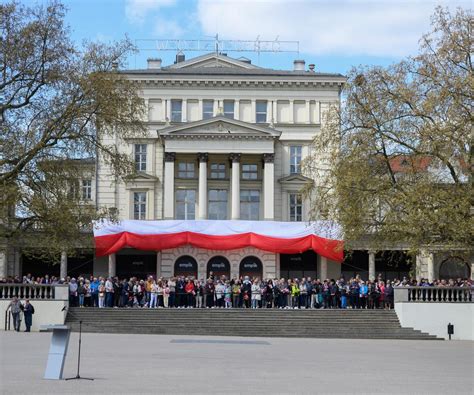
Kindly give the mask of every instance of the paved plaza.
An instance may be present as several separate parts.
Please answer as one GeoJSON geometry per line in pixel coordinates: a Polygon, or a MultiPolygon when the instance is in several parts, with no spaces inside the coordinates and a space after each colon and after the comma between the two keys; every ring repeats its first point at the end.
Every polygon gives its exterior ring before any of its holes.
{"type": "MultiPolygon", "coordinates": [[[[83,334],[81,376],[94,377],[95,381],[48,381],[42,379],[51,336],[47,333],[27,333],[0,332],[1,359],[0,394],[93,394],[97,393],[130,394],[262,394],[399,393],[447,394],[466,393],[473,394],[474,342],[365,340],[211,337],[142,335],[83,334]]],[[[77,334],[71,336],[70,346],[65,368],[65,377],[76,376],[77,334]]]]}

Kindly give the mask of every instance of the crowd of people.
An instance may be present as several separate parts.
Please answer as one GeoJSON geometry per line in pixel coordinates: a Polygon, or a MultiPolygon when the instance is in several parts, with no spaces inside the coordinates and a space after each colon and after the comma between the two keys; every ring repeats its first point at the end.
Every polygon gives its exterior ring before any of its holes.
{"type": "Polygon", "coordinates": [[[404,279],[384,280],[380,274],[375,281],[365,281],[358,275],[346,281],[343,277],[337,280],[329,279],[324,280],[307,278],[296,279],[267,279],[251,278],[247,276],[236,279],[229,279],[224,276],[216,276],[211,272],[207,280],[199,280],[192,277],[179,276],[166,279],[149,276],[145,280],[135,277],[120,280],[116,277],[84,277],[59,279],[48,275],[35,279],[31,275],[9,280],[13,282],[31,284],[67,284],[69,289],[69,301],[71,306],[104,308],[110,307],[171,308],[254,308],[305,309],[392,309],[394,305],[394,287],[412,286],[431,287],[466,287],[472,294],[473,282],[467,279],[438,280],[431,282],[425,279],[417,280],[404,279]]]}

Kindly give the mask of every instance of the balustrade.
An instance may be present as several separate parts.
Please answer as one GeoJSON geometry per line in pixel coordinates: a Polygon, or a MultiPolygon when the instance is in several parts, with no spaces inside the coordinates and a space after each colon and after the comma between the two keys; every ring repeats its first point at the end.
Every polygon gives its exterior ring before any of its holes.
{"type": "Polygon", "coordinates": [[[395,294],[395,302],[414,302],[437,303],[472,303],[473,301],[474,288],[466,287],[436,287],[414,286],[409,286],[407,287],[398,287],[394,288],[395,294]]]}
{"type": "Polygon", "coordinates": [[[12,299],[14,296],[20,299],[41,300],[68,300],[68,286],[63,284],[46,285],[44,284],[22,284],[10,283],[8,284],[0,284],[0,300],[5,299],[12,299]]]}

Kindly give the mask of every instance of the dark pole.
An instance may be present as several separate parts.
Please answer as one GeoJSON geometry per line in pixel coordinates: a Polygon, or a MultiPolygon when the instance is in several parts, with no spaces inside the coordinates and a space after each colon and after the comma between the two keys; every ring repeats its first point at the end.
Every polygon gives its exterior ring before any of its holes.
{"type": "Polygon", "coordinates": [[[78,352],[78,358],[77,373],[75,377],[67,378],[65,380],[83,379],[88,380],[94,380],[93,378],[89,378],[83,377],[80,376],[80,370],[81,350],[82,324],[82,320],[79,320],[79,333],[78,352]]]}
{"type": "Polygon", "coordinates": [[[80,363],[81,347],[81,343],[82,325],[82,320],[80,320],[79,323],[79,340],[78,355],[78,359],[77,374],[76,378],[80,378],[80,363]]]}

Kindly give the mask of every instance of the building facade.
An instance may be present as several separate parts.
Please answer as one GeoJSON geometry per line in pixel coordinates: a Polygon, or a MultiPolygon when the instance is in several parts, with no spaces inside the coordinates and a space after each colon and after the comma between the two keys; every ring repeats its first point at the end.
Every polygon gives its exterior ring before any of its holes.
{"type": "MultiPolygon", "coordinates": [[[[123,181],[115,178],[106,162],[99,157],[80,182],[82,198],[87,202],[116,211],[121,219],[151,220],[172,219],[188,220],[203,219],[226,220],[309,221],[309,202],[300,191],[306,184],[319,182],[305,174],[300,163],[310,154],[312,140],[317,137],[329,108],[340,105],[340,97],[345,77],[339,74],[314,72],[314,65],[306,66],[303,60],[294,60],[293,70],[275,70],[255,66],[246,58],[235,59],[222,54],[211,53],[187,60],[180,54],[173,65],[163,66],[160,59],[148,59],[147,69],[118,71],[138,84],[146,107],[146,135],[136,139],[120,140],[111,133],[104,143],[117,146],[120,152],[128,154],[134,160],[135,172],[123,181]]],[[[368,279],[383,271],[390,278],[407,275],[411,264],[402,257],[395,268],[388,265],[383,252],[368,251],[363,248],[344,264],[333,262],[310,251],[299,254],[275,254],[251,248],[227,251],[207,250],[187,246],[163,251],[140,251],[128,248],[107,257],[94,258],[92,250],[75,267],[64,252],[57,268],[48,267],[62,277],[69,274],[117,275],[121,277],[153,275],[168,277],[182,273],[204,279],[210,271],[233,277],[246,274],[268,277],[301,277],[336,278],[342,274],[349,276],[359,272],[368,279]]],[[[0,258],[0,275],[19,275],[33,270],[18,248],[4,248],[0,258]]],[[[444,264],[443,255],[429,252],[417,258],[417,276],[437,278],[444,264]]]]}
{"type": "MultiPolygon", "coordinates": [[[[116,209],[120,218],[145,220],[160,219],[183,219],[308,221],[309,202],[304,199],[300,191],[305,184],[314,181],[304,175],[300,163],[309,154],[311,142],[320,129],[324,114],[331,105],[339,105],[341,89],[345,79],[342,75],[318,73],[306,68],[304,61],[295,61],[293,71],[279,71],[258,67],[245,60],[212,53],[188,60],[180,56],[173,65],[163,67],[160,60],[148,60],[148,69],[123,71],[126,76],[139,83],[148,113],[146,137],[127,142],[120,149],[134,157],[136,173],[123,183],[115,182],[106,163],[98,162],[95,199],[98,206],[116,209]]],[[[157,275],[172,276],[189,266],[197,277],[204,278],[211,269],[223,268],[224,274],[236,276],[251,268],[264,277],[280,276],[288,268],[287,259],[311,260],[311,265],[301,263],[294,275],[316,275],[318,265],[329,272],[338,270],[339,264],[324,261],[319,256],[283,257],[283,267],[279,255],[250,248],[231,251],[210,251],[187,247],[162,251],[155,254],[133,251],[124,251],[106,259],[97,259],[94,272],[126,274],[140,268],[145,272],[151,271],[154,257],[157,275]]]]}

